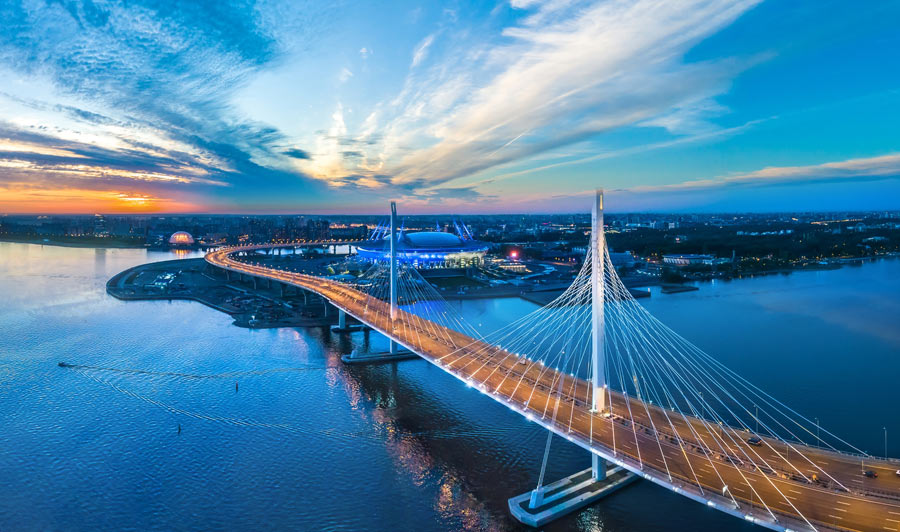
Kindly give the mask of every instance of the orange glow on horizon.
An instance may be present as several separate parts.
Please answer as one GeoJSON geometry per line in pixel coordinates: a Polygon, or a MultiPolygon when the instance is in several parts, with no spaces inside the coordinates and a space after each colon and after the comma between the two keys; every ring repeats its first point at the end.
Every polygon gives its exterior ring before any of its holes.
{"type": "Polygon", "coordinates": [[[15,214],[73,214],[96,213],[115,214],[200,212],[202,207],[193,203],[153,196],[148,194],[116,191],[102,191],[71,188],[50,190],[6,188],[0,187],[0,213],[15,214]]]}

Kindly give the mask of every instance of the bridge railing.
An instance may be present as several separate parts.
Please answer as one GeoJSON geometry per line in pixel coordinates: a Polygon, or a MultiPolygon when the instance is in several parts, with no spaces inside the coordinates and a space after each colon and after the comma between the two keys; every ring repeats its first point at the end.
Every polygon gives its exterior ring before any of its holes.
{"type": "MultiPolygon", "coordinates": [[[[615,461],[626,465],[640,476],[646,479],[668,487],[672,491],[686,495],[700,502],[704,502],[709,506],[727,512],[751,522],[760,523],[772,523],[772,518],[769,511],[775,514],[780,525],[790,524],[792,530],[803,529],[808,527],[807,523],[793,514],[783,512],[775,508],[763,506],[738,496],[734,496],[750,506],[749,508],[735,507],[734,501],[710,488],[702,489],[692,480],[675,472],[665,472],[652,466],[647,466],[641,461],[622,452],[607,448],[594,442],[582,442],[587,444],[592,448],[601,449],[606,453],[615,457],[615,461]],[[648,470],[657,474],[653,476],[648,470]]],[[[816,530],[833,530],[838,531],[844,529],[824,523],[815,522],[816,530]]],[[[577,434],[581,439],[585,439],[585,435],[577,434]]]]}

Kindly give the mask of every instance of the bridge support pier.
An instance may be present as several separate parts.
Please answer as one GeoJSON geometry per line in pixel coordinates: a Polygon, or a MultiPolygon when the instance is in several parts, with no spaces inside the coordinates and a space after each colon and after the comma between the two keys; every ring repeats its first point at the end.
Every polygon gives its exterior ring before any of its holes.
{"type": "Polygon", "coordinates": [[[599,456],[592,453],[592,465],[591,469],[592,473],[592,478],[597,481],[601,481],[606,479],[607,475],[607,464],[605,460],[599,456]]]}
{"type": "Polygon", "coordinates": [[[555,482],[508,499],[509,511],[517,520],[528,526],[539,527],[587,506],[638,479],[636,475],[618,466],[607,468],[606,462],[598,457],[603,467],[603,480],[595,480],[594,475],[594,468],[589,468],[555,482]]]}
{"type": "Polygon", "coordinates": [[[369,353],[361,353],[355,349],[350,353],[341,357],[342,362],[349,364],[367,364],[382,363],[413,359],[420,358],[417,354],[402,347],[391,341],[391,349],[388,351],[369,353]]]}
{"type": "Polygon", "coordinates": [[[337,333],[346,333],[363,330],[366,326],[360,323],[347,325],[347,314],[342,310],[338,309],[338,324],[331,327],[331,331],[337,333]]]}

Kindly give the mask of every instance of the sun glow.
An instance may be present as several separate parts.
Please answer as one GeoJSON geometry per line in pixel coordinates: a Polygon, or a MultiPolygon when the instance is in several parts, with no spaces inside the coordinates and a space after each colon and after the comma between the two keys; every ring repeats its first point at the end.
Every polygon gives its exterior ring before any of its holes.
{"type": "Polygon", "coordinates": [[[112,214],[120,214],[150,212],[195,212],[203,209],[199,205],[172,199],[153,196],[148,194],[116,191],[101,191],[75,188],[53,189],[36,189],[0,188],[0,212],[11,213],[50,213],[55,214],[96,212],[112,214]]]}

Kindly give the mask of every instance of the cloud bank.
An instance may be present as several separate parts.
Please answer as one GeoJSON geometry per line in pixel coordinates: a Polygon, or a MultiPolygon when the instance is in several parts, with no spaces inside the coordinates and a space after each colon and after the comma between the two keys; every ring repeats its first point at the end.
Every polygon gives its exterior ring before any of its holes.
{"type": "MultiPolygon", "coordinates": [[[[704,117],[722,110],[711,99],[729,88],[730,80],[746,65],[736,60],[685,63],[684,56],[696,43],[720,30],[758,2],[754,1],[683,1],[640,0],[636,2],[552,2],[538,6],[529,2],[514,2],[513,7],[533,10],[516,24],[503,29],[501,43],[475,44],[462,49],[451,34],[430,35],[415,48],[411,70],[399,96],[382,103],[368,116],[359,133],[345,133],[350,140],[367,143],[361,158],[342,160],[336,150],[324,151],[328,165],[314,159],[302,167],[311,175],[338,187],[360,181],[359,176],[388,175],[391,179],[371,182],[413,192],[436,186],[504,164],[524,160],[547,151],[576,143],[613,129],[639,125],[664,127],[675,133],[694,132],[704,126],[704,117]],[[447,51],[426,69],[420,65],[425,54],[435,55],[442,40],[447,51]]],[[[342,121],[337,129],[348,130],[342,121]]]]}
{"type": "Polygon", "coordinates": [[[282,56],[277,30],[263,11],[243,2],[183,3],[172,6],[141,0],[127,3],[86,1],[81,3],[5,2],[0,7],[0,72],[19,83],[4,83],[0,106],[8,120],[0,124],[0,189],[20,191],[30,189],[106,190],[112,193],[160,192],[148,183],[165,183],[168,194],[211,195],[224,184],[236,190],[285,186],[315,188],[315,183],[287,169],[283,159],[299,157],[302,151],[279,149],[289,141],[275,128],[235,115],[228,96],[282,56]],[[14,150],[24,140],[35,150],[14,150]],[[50,148],[67,150],[65,154],[49,152],[50,148]]]}
{"type": "Polygon", "coordinates": [[[814,165],[798,166],[767,167],[760,170],[711,179],[695,180],[672,184],[655,186],[637,186],[624,191],[636,193],[684,192],[721,189],[735,187],[754,187],[780,185],[789,185],[846,181],[862,182],[885,179],[900,178],[900,154],[889,154],[867,158],[860,158],[814,165]]]}
{"type": "MultiPolygon", "coordinates": [[[[542,178],[568,180],[566,192],[575,190],[585,178],[576,165],[736,137],[772,117],[747,116],[721,121],[731,110],[721,102],[737,76],[769,55],[697,59],[697,45],[720,32],[757,4],[759,0],[550,0],[517,0],[475,13],[423,7],[411,13],[390,11],[390,36],[378,41],[377,32],[360,34],[351,23],[356,11],[281,0],[179,3],[163,8],[154,1],[45,3],[23,0],[0,5],[0,193],[39,205],[41,197],[119,198],[126,203],[222,211],[315,210],[315,206],[357,206],[394,197],[424,209],[493,206],[499,194],[522,183],[513,199],[525,206],[546,200],[551,186],[528,187],[542,178]],[[289,87],[269,108],[252,103],[254,89],[267,82],[289,87]],[[633,136],[616,145],[616,133],[633,136]],[[350,27],[329,40],[330,30],[350,27]],[[291,79],[292,67],[307,75],[291,79]]],[[[896,175],[896,154],[816,165],[780,167],[660,186],[623,188],[622,194],[686,193],[804,183],[875,180],[896,175]]]]}

